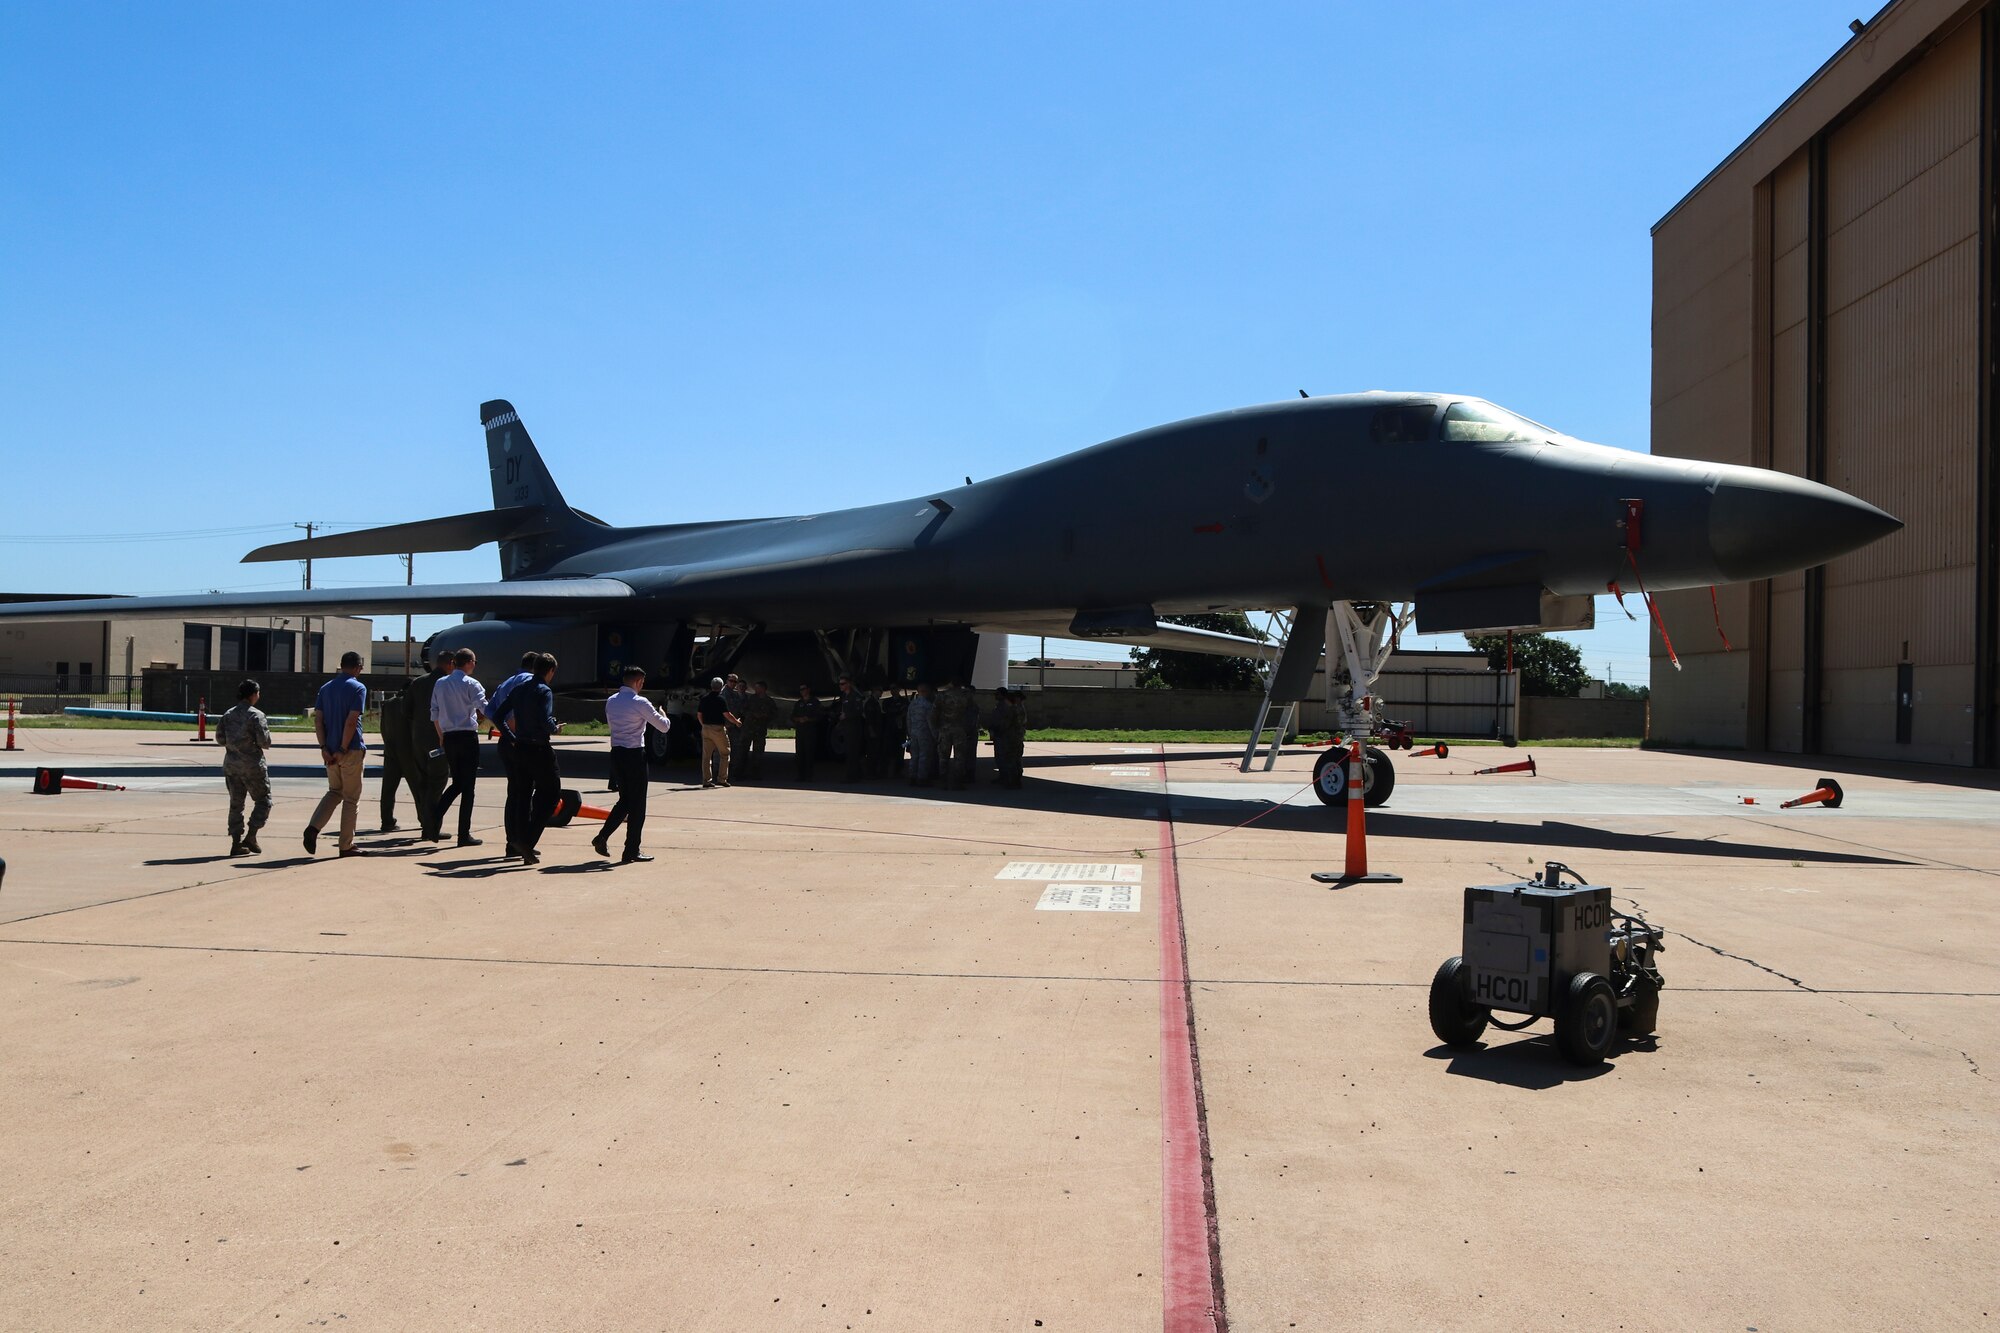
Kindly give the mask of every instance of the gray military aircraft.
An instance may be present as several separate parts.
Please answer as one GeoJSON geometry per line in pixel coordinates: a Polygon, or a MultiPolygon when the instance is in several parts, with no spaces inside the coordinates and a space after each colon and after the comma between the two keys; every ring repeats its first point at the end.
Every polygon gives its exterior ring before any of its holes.
{"type": "MultiPolygon", "coordinates": [[[[1340,726],[1363,736],[1380,715],[1367,691],[1410,604],[1420,632],[1588,625],[1596,594],[1741,582],[1814,566],[1896,531],[1898,519],[1828,486],[1765,469],[1646,456],[1575,439],[1474,396],[1377,392],[1287,400],[1154,427],[989,480],[868,507],[781,517],[614,528],[567,504],[514,407],[500,399],[481,405],[494,504],[487,510],[267,546],[243,558],[264,561],[465,549],[498,542],[502,577],[495,582],[38,602],[0,607],[0,620],[244,614],[465,613],[466,622],[433,637],[432,649],[473,646],[486,669],[507,670],[528,647],[556,652],[568,685],[614,682],[624,663],[639,662],[670,688],[730,666],[786,682],[851,674],[866,684],[969,677],[980,632],[1097,639],[1233,656],[1260,650],[1249,640],[1160,622],[1162,615],[1292,607],[1294,628],[1274,666],[1273,699],[1302,698],[1325,647],[1340,726]],[[1421,508],[1372,500],[1422,495],[1421,508]]],[[[1371,800],[1378,766],[1392,784],[1386,755],[1370,753],[1371,800]]]]}

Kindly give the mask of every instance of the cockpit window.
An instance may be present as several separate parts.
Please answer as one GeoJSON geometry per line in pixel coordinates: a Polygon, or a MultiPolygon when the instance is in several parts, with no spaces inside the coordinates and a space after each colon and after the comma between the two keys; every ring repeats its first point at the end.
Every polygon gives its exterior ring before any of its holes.
{"type": "Polygon", "coordinates": [[[1552,433],[1528,420],[1484,402],[1457,402],[1450,405],[1444,414],[1443,437],[1446,442],[1492,443],[1511,442],[1546,442],[1552,433]]]}
{"type": "Polygon", "coordinates": [[[1433,437],[1433,426],[1436,410],[1433,404],[1406,404],[1378,408],[1371,419],[1370,432],[1371,443],[1390,445],[1428,443],[1433,437]]]}

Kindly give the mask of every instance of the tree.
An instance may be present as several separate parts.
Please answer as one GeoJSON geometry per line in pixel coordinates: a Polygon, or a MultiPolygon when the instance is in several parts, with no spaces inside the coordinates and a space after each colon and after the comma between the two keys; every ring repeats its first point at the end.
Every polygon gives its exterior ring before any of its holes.
{"type": "Polygon", "coordinates": [[[1613,681],[1606,684],[1605,691],[1606,698],[1616,698],[1646,700],[1650,698],[1650,685],[1635,686],[1624,682],[1613,681]]]}
{"type": "MultiPolygon", "coordinates": [[[[1521,677],[1521,692],[1527,696],[1573,698],[1579,694],[1588,679],[1579,649],[1568,641],[1537,633],[1515,634],[1513,641],[1513,662],[1521,677]]],[[[1486,653],[1490,665],[1495,669],[1504,669],[1508,654],[1506,634],[1482,635],[1467,634],[1465,639],[1472,648],[1486,653]]]]}
{"type": "MultiPolygon", "coordinates": [[[[1257,658],[1224,657],[1143,647],[1131,649],[1130,661],[1138,670],[1142,688],[1215,689],[1258,689],[1263,683],[1257,658]]],[[[1223,612],[1161,617],[1162,622],[1226,633],[1262,641],[1269,636],[1253,627],[1243,612],[1223,612]]]]}

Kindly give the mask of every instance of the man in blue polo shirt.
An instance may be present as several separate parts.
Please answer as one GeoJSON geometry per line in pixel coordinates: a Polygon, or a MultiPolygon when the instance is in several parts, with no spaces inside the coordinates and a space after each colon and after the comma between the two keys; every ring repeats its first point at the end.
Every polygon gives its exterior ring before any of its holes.
{"type": "Polygon", "coordinates": [[[344,652],[340,662],[341,674],[328,681],[317,694],[313,723],[330,789],[321,799],[303,834],[303,844],[309,855],[315,853],[319,832],[324,828],[337,804],[341,811],[339,855],[345,857],[361,854],[354,841],[366,753],[361,727],[367,700],[367,688],[357,679],[363,667],[358,652],[344,652]]]}

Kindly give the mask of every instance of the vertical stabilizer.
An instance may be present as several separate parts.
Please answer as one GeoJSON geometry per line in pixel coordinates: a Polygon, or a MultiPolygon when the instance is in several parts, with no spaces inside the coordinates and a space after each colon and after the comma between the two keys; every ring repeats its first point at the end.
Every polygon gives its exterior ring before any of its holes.
{"type": "Polygon", "coordinates": [[[503,579],[541,573],[571,545],[564,536],[583,524],[567,504],[514,407],[504,399],[482,403],[479,416],[485,432],[494,508],[530,507],[545,510],[549,530],[543,533],[500,542],[501,571],[503,579]]]}

